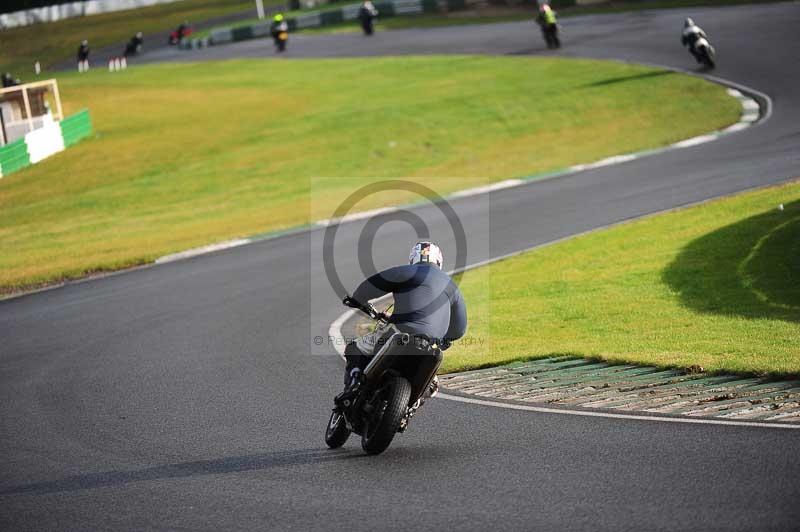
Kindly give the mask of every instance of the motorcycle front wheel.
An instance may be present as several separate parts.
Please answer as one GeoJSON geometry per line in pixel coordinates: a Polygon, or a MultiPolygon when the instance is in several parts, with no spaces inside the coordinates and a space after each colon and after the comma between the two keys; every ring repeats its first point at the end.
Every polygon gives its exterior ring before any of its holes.
{"type": "Polygon", "coordinates": [[[349,438],[350,432],[346,425],[344,415],[334,410],[331,415],[325,434],[325,441],[329,448],[334,449],[341,447],[347,440],[349,438]]]}
{"type": "Polygon", "coordinates": [[[362,436],[362,447],[365,452],[372,455],[382,453],[390,444],[399,427],[401,421],[407,410],[411,394],[411,386],[405,378],[394,376],[380,394],[375,403],[376,409],[362,436]]]}

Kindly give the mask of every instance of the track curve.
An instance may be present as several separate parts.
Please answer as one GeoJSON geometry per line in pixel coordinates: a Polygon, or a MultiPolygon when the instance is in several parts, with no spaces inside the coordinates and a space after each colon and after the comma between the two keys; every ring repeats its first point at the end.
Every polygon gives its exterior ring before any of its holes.
{"type": "MultiPolygon", "coordinates": [[[[354,448],[331,453],[321,441],[329,402],[340,381],[338,356],[307,356],[310,335],[323,334],[340,309],[333,297],[328,304],[311,306],[311,281],[323,274],[309,254],[320,232],[291,235],[217,253],[0,302],[0,528],[12,530],[127,529],[409,529],[663,529],[790,530],[799,520],[800,469],[797,431],[766,431],[745,427],[687,426],[518,412],[433,400],[385,455],[365,458],[354,448]]],[[[480,255],[496,256],[621,220],[757,186],[781,182],[800,174],[800,104],[797,48],[800,11],[795,2],[765,6],[690,10],[708,30],[720,54],[719,76],[761,89],[773,99],[775,113],[767,123],[711,143],[473,198],[452,201],[480,255]],[[760,39],[764,27],[770,28],[770,39],[760,39]]],[[[691,64],[676,40],[684,12],[664,11],[567,20],[564,54],[637,61],[684,67],[691,64]]],[[[369,42],[374,53],[481,52],[536,53],[540,38],[525,24],[502,25],[388,32],[369,42]]],[[[363,55],[363,37],[345,36],[293,36],[293,55],[363,55]]],[[[410,239],[404,227],[387,227],[374,252],[389,264],[395,252],[387,241],[410,239]]],[[[356,283],[358,268],[352,255],[336,257],[346,283],[356,283]]],[[[354,222],[341,228],[341,248],[354,245],[363,223],[354,222]]],[[[261,41],[228,48],[228,54],[247,55],[261,41]]]]}

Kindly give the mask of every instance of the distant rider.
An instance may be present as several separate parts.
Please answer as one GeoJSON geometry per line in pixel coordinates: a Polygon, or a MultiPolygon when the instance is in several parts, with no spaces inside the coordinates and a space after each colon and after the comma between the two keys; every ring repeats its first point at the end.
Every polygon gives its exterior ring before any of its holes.
{"type": "Polygon", "coordinates": [[[78,68],[79,72],[87,72],[89,69],[89,58],[90,50],[88,40],[83,40],[80,45],[78,50],[77,55],[78,68]]]}
{"type": "Polygon", "coordinates": [[[541,27],[542,33],[548,48],[556,48],[560,47],[560,42],[558,36],[558,30],[556,13],[548,3],[542,3],[539,7],[537,21],[541,27]]]}
{"type": "Polygon", "coordinates": [[[378,15],[378,11],[370,0],[365,0],[359,10],[358,15],[364,34],[368,36],[373,34],[374,30],[373,21],[378,15]]]}
{"type": "Polygon", "coordinates": [[[126,57],[140,53],[143,45],[143,32],[137,32],[130,40],[126,46],[125,50],[123,55],[126,57]]]}
{"type": "Polygon", "coordinates": [[[190,33],[189,30],[190,27],[188,21],[184,21],[177,27],[176,32],[177,40],[179,41],[190,33]]]}
{"type": "Polygon", "coordinates": [[[178,45],[182,39],[189,36],[193,32],[191,27],[188,21],[184,21],[172,32],[170,34],[168,40],[168,44],[173,45],[178,45]]]}
{"type": "Polygon", "coordinates": [[[702,58],[695,46],[700,39],[708,39],[706,34],[703,29],[696,25],[692,18],[686,18],[682,34],[681,41],[684,46],[688,46],[690,52],[698,62],[702,62],[702,58]]]}
{"type": "Polygon", "coordinates": [[[281,34],[288,34],[288,25],[282,14],[279,13],[273,16],[273,21],[270,28],[270,32],[276,47],[281,53],[285,48],[285,39],[282,41],[281,37],[287,37],[281,34]]]}
{"type": "MultiPolygon", "coordinates": [[[[466,333],[467,321],[466,307],[459,289],[446,272],[442,272],[443,256],[439,246],[429,241],[420,241],[411,248],[409,264],[390,268],[372,276],[360,284],[350,298],[345,298],[345,304],[356,306],[390,293],[394,295],[394,310],[388,319],[389,323],[401,331],[412,335],[424,335],[438,344],[442,350],[449,348],[452,342],[462,337],[466,333]]],[[[392,332],[385,329],[376,330],[349,343],[345,349],[346,366],[345,375],[345,391],[336,400],[341,400],[357,385],[361,373],[392,332]]],[[[430,396],[435,395],[439,381],[435,379],[429,391],[430,396]]]]}

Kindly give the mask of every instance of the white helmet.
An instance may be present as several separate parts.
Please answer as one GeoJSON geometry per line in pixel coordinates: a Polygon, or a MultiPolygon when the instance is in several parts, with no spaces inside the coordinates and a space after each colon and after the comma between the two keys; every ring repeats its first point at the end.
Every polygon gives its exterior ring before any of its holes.
{"type": "Polygon", "coordinates": [[[686,18],[685,21],[684,27],[690,27],[695,25],[693,19],[691,18],[686,18]]]}
{"type": "Polygon", "coordinates": [[[411,265],[419,263],[429,263],[434,265],[441,269],[443,264],[443,255],[438,245],[429,241],[422,241],[416,243],[411,249],[409,258],[409,262],[411,265]]]}

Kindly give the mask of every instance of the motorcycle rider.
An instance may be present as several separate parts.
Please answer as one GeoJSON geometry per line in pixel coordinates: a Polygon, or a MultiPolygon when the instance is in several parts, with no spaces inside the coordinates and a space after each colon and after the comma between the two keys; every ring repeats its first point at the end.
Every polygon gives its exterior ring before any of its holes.
{"type": "Polygon", "coordinates": [[[686,18],[685,21],[681,39],[682,44],[689,47],[689,51],[698,62],[698,63],[702,62],[702,58],[695,46],[696,44],[701,38],[708,39],[706,34],[703,29],[696,25],[692,18],[686,18]]]}
{"type": "Polygon", "coordinates": [[[552,9],[548,3],[544,2],[539,5],[539,10],[537,20],[541,28],[543,36],[547,44],[548,48],[560,48],[560,42],[558,36],[558,29],[556,16],[556,12],[552,9]]]}
{"type": "Polygon", "coordinates": [[[282,33],[288,33],[288,25],[281,13],[276,13],[273,18],[273,21],[270,28],[270,32],[278,51],[281,52],[285,50],[285,44],[281,42],[280,37],[282,33]]]}
{"type": "Polygon", "coordinates": [[[123,56],[126,57],[133,55],[137,55],[141,51],[143,44],[143,32],[137,32],[130,40],[127,44],[124,52],[123,56]]]}
{"type": "Polygon", "coordinates": [[[364,34],[368,36],[374,34],[373,20],[378,16],[378,10],[370,0],[365,0],[359,10],[358,15],[364,34]]]}
{"type": "MultiPolygon", "coordinates": [[[[442,271],[443,255],[438,245],[429,241],[419,241],[411,248],[409,264],[394,267],[371,276],[360,284],[351,297],[346,297],[344,303],[349,306],[358,306],[391,292],[394,297],[394,311],[387,321],[400,331],[413,335],[425,335],[440,346],[443,351],[450,347],[451,343],[465,335],[467,324],[466,307],[459,289],[449,276],[442,271]]],[[[336,398],[337,402],[343,400],[358,384],[360,375],[372,357],[393,333],[391,326],[382,330],[378,329],[351,342],[345,348],[346,367],[345,374],[345,391],[336,398]]],[[[438,381],[435,377],[428,392],[429,397],[435,395],[438,389],[438,381]]]]}
{"type": "Polygon", "coordinates": [[[184,21],[178,26],[175,32],[178,40],[179,41],[184,37],[188,35],[189,25],[188,21],[184,21]]]}
{"type": "Polygon", "coordinates": [[[180,23],[176,29],[169,34],[168,41],[168,45],[178,45],[183,38],[189,36],[193,31],[188,21],[183,21],[185,22],[180,23]]]}

